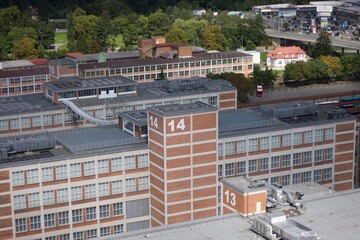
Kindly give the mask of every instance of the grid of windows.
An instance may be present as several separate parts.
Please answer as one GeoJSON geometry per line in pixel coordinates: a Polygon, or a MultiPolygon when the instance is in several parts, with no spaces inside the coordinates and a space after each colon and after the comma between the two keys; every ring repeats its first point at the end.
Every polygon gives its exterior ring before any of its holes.
{"type": "Polygon", "coordinates": [[[81,186],[77,186],[75,187],[71,187],[71,200],[73,201],[82,200],[83,195],[82,194],[82,188],[81,186]]]}
{"type": "Polygon", "coordinates": [[[81,163],[73,163],[75,164],[70,164],[70,178],[71,178],[81,177],[81,163]]]}
{"type": "Polygon", "coordinates": [[[40,206],[40,193],[38,192],[34,193],[30,193],[28,196],[28,202],[29,208],[36,207],[40,206]]]}
{"type": "Polygon", "coordinates": [[[119,224],[121,225],[116,225],[113,227],[114,233],[115,234],[123,233],[124,229],[123,224],[119,224]]]}
{"type": "Polygon", "coordinates": [[[304,172],[303,175],[303,182],[311,182],[312,176],[311,177],[312,173],[311,175],[312,172],[310,171],[306,171],[308,172],[304,172]]]}
{"type": "Polygon", "coordinates": [[[305,131],[304,134],[304,144],[312,143],[313,141],[313,131],[311,130],[309,131],[305,131]]]}
{"type": "Polygon", "coordinates": [[[225,176],[233,176],[234,174],[234,163],[229,163],[225,164],[225,176]]]}
{"type": "Polygon", "coordinates": [[[282,180],[281,184],[284,186],[290,185],[290,175],[284,175],[283,177],[282,175],[282,180]]]}
{"type": "Polygon", "coordinates": [[[302,132],[297,132],[293,134],[293,145],[298,145],[302,144],[302,132]]]}
{"type": "Polygon", "coordinates": [[[26,218],[23,218],[19,219],[15,219],[15,227],[16,233],[18,233],[27,231],[27,229],[26,218]]]}
{"type": "Polygon", "coordinates": [[[46,228],[50,227],[54,227],[55,225],[55,214],[53,213],[51,214],[45,214],[44,217],[44,227],[46,228]]]}
{"type": "Polygon", "coordinates": [[[239,140],[241,141],[237,141],[237,153],[245,153],[246,151],[246,140],[239,140]]]}
{"type": "Polygon", "coordinates": [[[295,173],[291,176],[293,176],[293,181],[292,179],[293,184],[296,184],[301,183],[301,173],[295,173]]]}
{"type": "Polygon", "coordinates": [[[291,146],[291,134],[286,134],[282,135],[282,146],[284,147],[291,146]]]}
{"type": "Polygon", "coordinates": [[[271,180],[271,184],[275,183],[279,184],[280,183],[279,178],[279,176],[274,176],[276,177],[271,177],[270,182],[271,180]]]}
{"type": "Polygon", "coordinates": [[[24,195],[18,195],[13,197],[14,203],[14,210],[25,209],[26,207],[26,196],[24,195]]]}
{"type": "Polygon", "coordinates": [[[301,163],[301,153],[294,153],[293,156],[293,165],[300,165],[301,163]]]}
{"type": "Polygon", "coordinates": [[[41,229],[41,217],[39,216],[33,216],[29,218],[30,222],[30,230],[34,230],[41,229]]]}
{"type": "Polygon", "coordinates": [[[249,152],[258,151],[258,139],[249,139],[249,152]]]}
{"type": "Polygon", "coordinates": [[[324,157],[325,161],[328,160],[332,160],[333,158],[333,148],[326,148],[328,149],[324,149],[324,157]]]}
{"type": "Polygon", "coordinates": [[[235,143],[233,142],[226,142],[225,145],[225,155],[231,155],[235,153],[235,143]]]}
{"type": "Polygon", "coordinates": [[[304,160],[303,158],[304,164],[307,163],[312,163],[312,151],[307,151],[303,153],[303,154],[304,160]]]}
{"type": "Polygon", "coordinates": [[[314,162],[319,162],[323,160],[323,150],[321,149],[317,150],[315,150],[314,153],[314,162]]]}
{"type": "Polygon", "coordinates": [[[281,145],[281,136],[279,135],[275,135],[277,136],[272,136],[271,139],[271,147],[274,148],[279,148],[281,145]]]}
{"type": "Polygon", "coordinates": [[[39,176],[38,169],[30,169],[32,170],[27,170],[27,184],[30,184],[39,183],[39,176]]]}
{"type": "Polygon", "coordinates": [[[314,182],[320,182],[322,179],[322,170],[314,170],[314,174],[313,179],[314,182]]]}
{"type": "Polygon", "coordinates": [[[291,155],[289,154],[285,155],[283,155],[282,158],[282,167],[287,167],[291,165],[291,155]]]}
{"type": "Polygon", "coordinates": [[[98,174],[109,173],[109,163],[108,159],[102,159],[104,160],[99,160],[98,163],[98,174]]]}
{"type": "Polygon", "coordinates": [[[17,186],[24,185],[25,184],[24,171],[17,171],[12,173],[12,184],[13,186],[17,186]]]}
{"type": "Polygon", "coordinates": [[[56,179],[59,180],[66,179],[68,178],[67,173],[67,165],[59,165],[61,166],[56,166],[56,179]]]}
{"type": "Polygon", "coordinates": [[[63,235],[59,235],[59,240],[70,240],[70,234],[61,234],[63,235]]]}
{"type": "Polygon", "coordinates": [[[115,158],[111,159],[111,171],[113,172],[122,171],[122,158],[120,157],[115,158]]]}
{"type": "Polygon", "coordinates": [[[325,140],[333,140],[334,138],[334,128],[326,128],[325,131],[325,140]]]}
{"type": "Polygon", "coordinates": [[[271,169],[281,168],[280,167],[280,157],[278,156],[274,156],[272,157],[271,158],[271,169]]]}
{"type": "Polygon", "coordinates": [[[125,170],[129,170],[137,168],[136,167],[135,156],[126,156],[125,159],[125,170]]]}
{"type": "Polygon", "coordinates": [[[73,234],[73,240],[84,240],[83,232],[76,232],[74,233],[73,234]]]}
{"type": "Polygon", "coordinates": [[[263,158],[261,159],[260,160],[260,171],[268,170],[269,166],[269,159],[267,158],[263,158]]]}
{"type": "Polygon", "coordinates": [[[48,167],[40,169],[42,170],[42,182],[44,182],[53,181],[54,179],[53,172],[53,168],[51,167],[48,167]]]}
{"type": "Polygon", "coordinates": [[[315,142],[318,142],[323,141],[323,129],[319,129],[315,130],[315,142]]]}
{"type": "Polygon", "coordinates": [[[260,138],[260,150],[265,150],[269,149],[269,137],[264,137],[260,138]]]}
{"type": "Polygon", "coordinates": [[[100,236],[106,236],[110,235],[110,227],[102,227],[104,228],[100,228],[100,236]]]}
{"type": "Polygon", "coordinates": [[[256,159],[252,160],[249,160],[248,172],[250,173],[253,172],[257,172],[258,170],[258,160],[256,159]]]}
{"type": "Polygon", "coordinates": [[[43,205],[49,205],[54,204],[54,194],[53,190],[49,190],[51,191],[44,191],[43,194],[43,205]]]}
{"type": "Polygon", "coordinates": [[[95,198],[96,196],[96,185],[94,184],[88,184],[90,185],[85,185],[85,199],[95,198]]]}
{"type": "Polygon", "coordinates": [[[149,177],[147,176],[142,176],[144,177],[139,177],[138,182],[139,180],[138,185],[139,183],[139,189],[138,189],[139,191],[144,190],[150,189],[148,188],[150,187],[149,184],[150,186],[149,181],[149,177]]]}
{"type": "Polygon", "coordinates": [[[95,220],[96,218],[96,207],[88,207],[90,208],[86,208],[86,221],[95,220]]]}
{"type": "Polygon", "coordinates": [[[218,177],[222,177],[223,175],[223,165],[218,165],[218,177]]]}
{"type": "Polygon", "coordinates": [[[60,203],[64,202],[68,202],[68,189],[66,188],[62,189],[58,189],[57,192],[57,202],[60,203]]]}
{"type": "Polygon", "coordinates": [[[224,144],[220,143],[218,145],[218,156],[223,156],[223,145],[224,144]]]}
{"type": "Polygon", "coordinates": [[[126,179],[125,184],[126,193],[127,192],[132,192],[136,191],[136,179],[134,178],[128,178],[130,179],[126,179]]]}
{"type": "Polygon", "coordinates": [[[118,194],[123,193],[122,181],[120,180],[116,181],[113,181],[112,184],[112,194],[118,194]]]}
{"type": "Polygon", "coordinates": [[[150,166],[149,165],[149,161],[148,154],[142,154],[137,156],[138,160],[138,168],[142,168],[150,166]]]}
{"type": "Polygon", "coordinates": [[[110,195],[110,187],[108,182],[103,182],[105,183],[99,183],[98,188],[99,193],[99,197],[106,196],[110,195]]]}
{"type": "Polygon", "coordinates": [[[324,169],[324,180],[328,180],[332,179],[332,168],[328,168],[324,169]]]}
{"type": "Polygon", "coordinates": [[[91,161],[87,162],[84,162],[84,176],[96,175],[95,174],[95,161],[91,161]]]}
{"type": "Polygon", "coordinates": [[[83,214],[82,209],[75,209],[77,210],[72,210],[72,222],[75,223],[82,222],[83,220],[83,214]]]}
{"type": "Polygon", "coordinates": [[[123,215],[123,203],[114,203],[113,206],[113,216],[116,216],[123,215]]]}
{"type": "Polygon", "coordinates": [[[236,165],[236,170],[237,174],[244,174],[246,171],[246,161],[240,161],[242,162],[237,162],[236,165]]]}
{"type": "Polygon", "coordinates": [[[103,218],[108,218],[110,215],[110,209],[109,205],[101,205],[103,206],[99,206],[99,215],[100,219],[103,218]]]}
{"type": "Polygon", "coordinates": [[[67,211],[63,211],[65,212],[59,212],[58,215],[58,223],[60,226],[69,224],[69,212],[67,211]]]}

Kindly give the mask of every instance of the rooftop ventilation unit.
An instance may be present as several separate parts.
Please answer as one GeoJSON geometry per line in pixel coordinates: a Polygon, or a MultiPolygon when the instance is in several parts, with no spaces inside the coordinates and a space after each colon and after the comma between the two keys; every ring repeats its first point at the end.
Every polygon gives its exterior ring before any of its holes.
{"type": "Polygon", "coordinates": [[[318,106],[314,104],[305,102],[288,102],[290,103],[285,103],[275,104],[265,105],[261,106],[261,111],[266,115],[270,117],[281,119],[284,118],[293,118],[301,116],[312,115],[314,115],[318,108],[318,106]]]}

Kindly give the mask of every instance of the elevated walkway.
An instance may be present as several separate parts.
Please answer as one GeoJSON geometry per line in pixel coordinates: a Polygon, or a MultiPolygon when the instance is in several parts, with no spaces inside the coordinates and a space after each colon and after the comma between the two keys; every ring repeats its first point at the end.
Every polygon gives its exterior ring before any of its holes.
{"type": "Polygon", "coordinates": [[[93,117],[88,114],[83,110],[76,105],[76,104],[69,100],[64,99],[63,101],[62,99],[63,104],[64,104],[70,108],[71,110],[77,114],[83,119],[91,123],[99,126],[103,126],[108,125],[117,124],[118,120],[104,120],[93,117]]]}

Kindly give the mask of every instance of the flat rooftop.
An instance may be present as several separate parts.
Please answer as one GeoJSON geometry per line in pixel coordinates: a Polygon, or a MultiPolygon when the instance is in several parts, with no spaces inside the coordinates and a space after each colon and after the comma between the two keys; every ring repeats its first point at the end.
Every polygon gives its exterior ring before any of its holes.
{"type": "Polygon", "coordinates": [[[49,74],[49,68],[46,66],[40,66],[36,67],[21,69],[16,69],[0,70],[0,79],[3,78],[10,78],[28,76],[41,75],[45,75],[49,74]]]}
{"type": "Polygon", "coordinates": [[[239,192],[244,193],[257,192],[262,191],[260,190],[266,191],[266,188],[264,187],[257,187],[251,188],[250,185],[250,180],[245,178],[241,176],[237,176],[239,177],[235,177],[225,178],[221,180],[224,184],[229,186],[233,188],[238,190],[239,192]]]}
{"type": "Polygon", "coordinates": [[[152,112],[154,112],[161,116],[172,116],[188,114],[192,113],[196,113],[213,112],[217,110],[218,109],[210,105],[206,104],[202,102],[194,102],[196,103],[184,104],[178,104],[166,105],[150,107],[148,110],[152,112]]]}

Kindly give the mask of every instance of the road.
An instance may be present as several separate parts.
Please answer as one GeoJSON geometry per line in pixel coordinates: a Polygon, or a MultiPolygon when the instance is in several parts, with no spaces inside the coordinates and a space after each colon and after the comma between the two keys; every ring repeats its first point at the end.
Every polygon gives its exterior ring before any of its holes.
{"type": "MultiPolygon", "coordinates": [[[[305,32],[288,32],[270,29],[265,29],[265,32],[267,36],[275,38],[279,38],[286,39],[295,40],[314,43],[318,37],[318,34],[316,33],[305,34],[305,32]]],[[[347,40],[336,37],[331,37],[332,45],[338,47],[343,47],[349,49],[360,50],[360,41],[351,40],[347,40]]]]}

